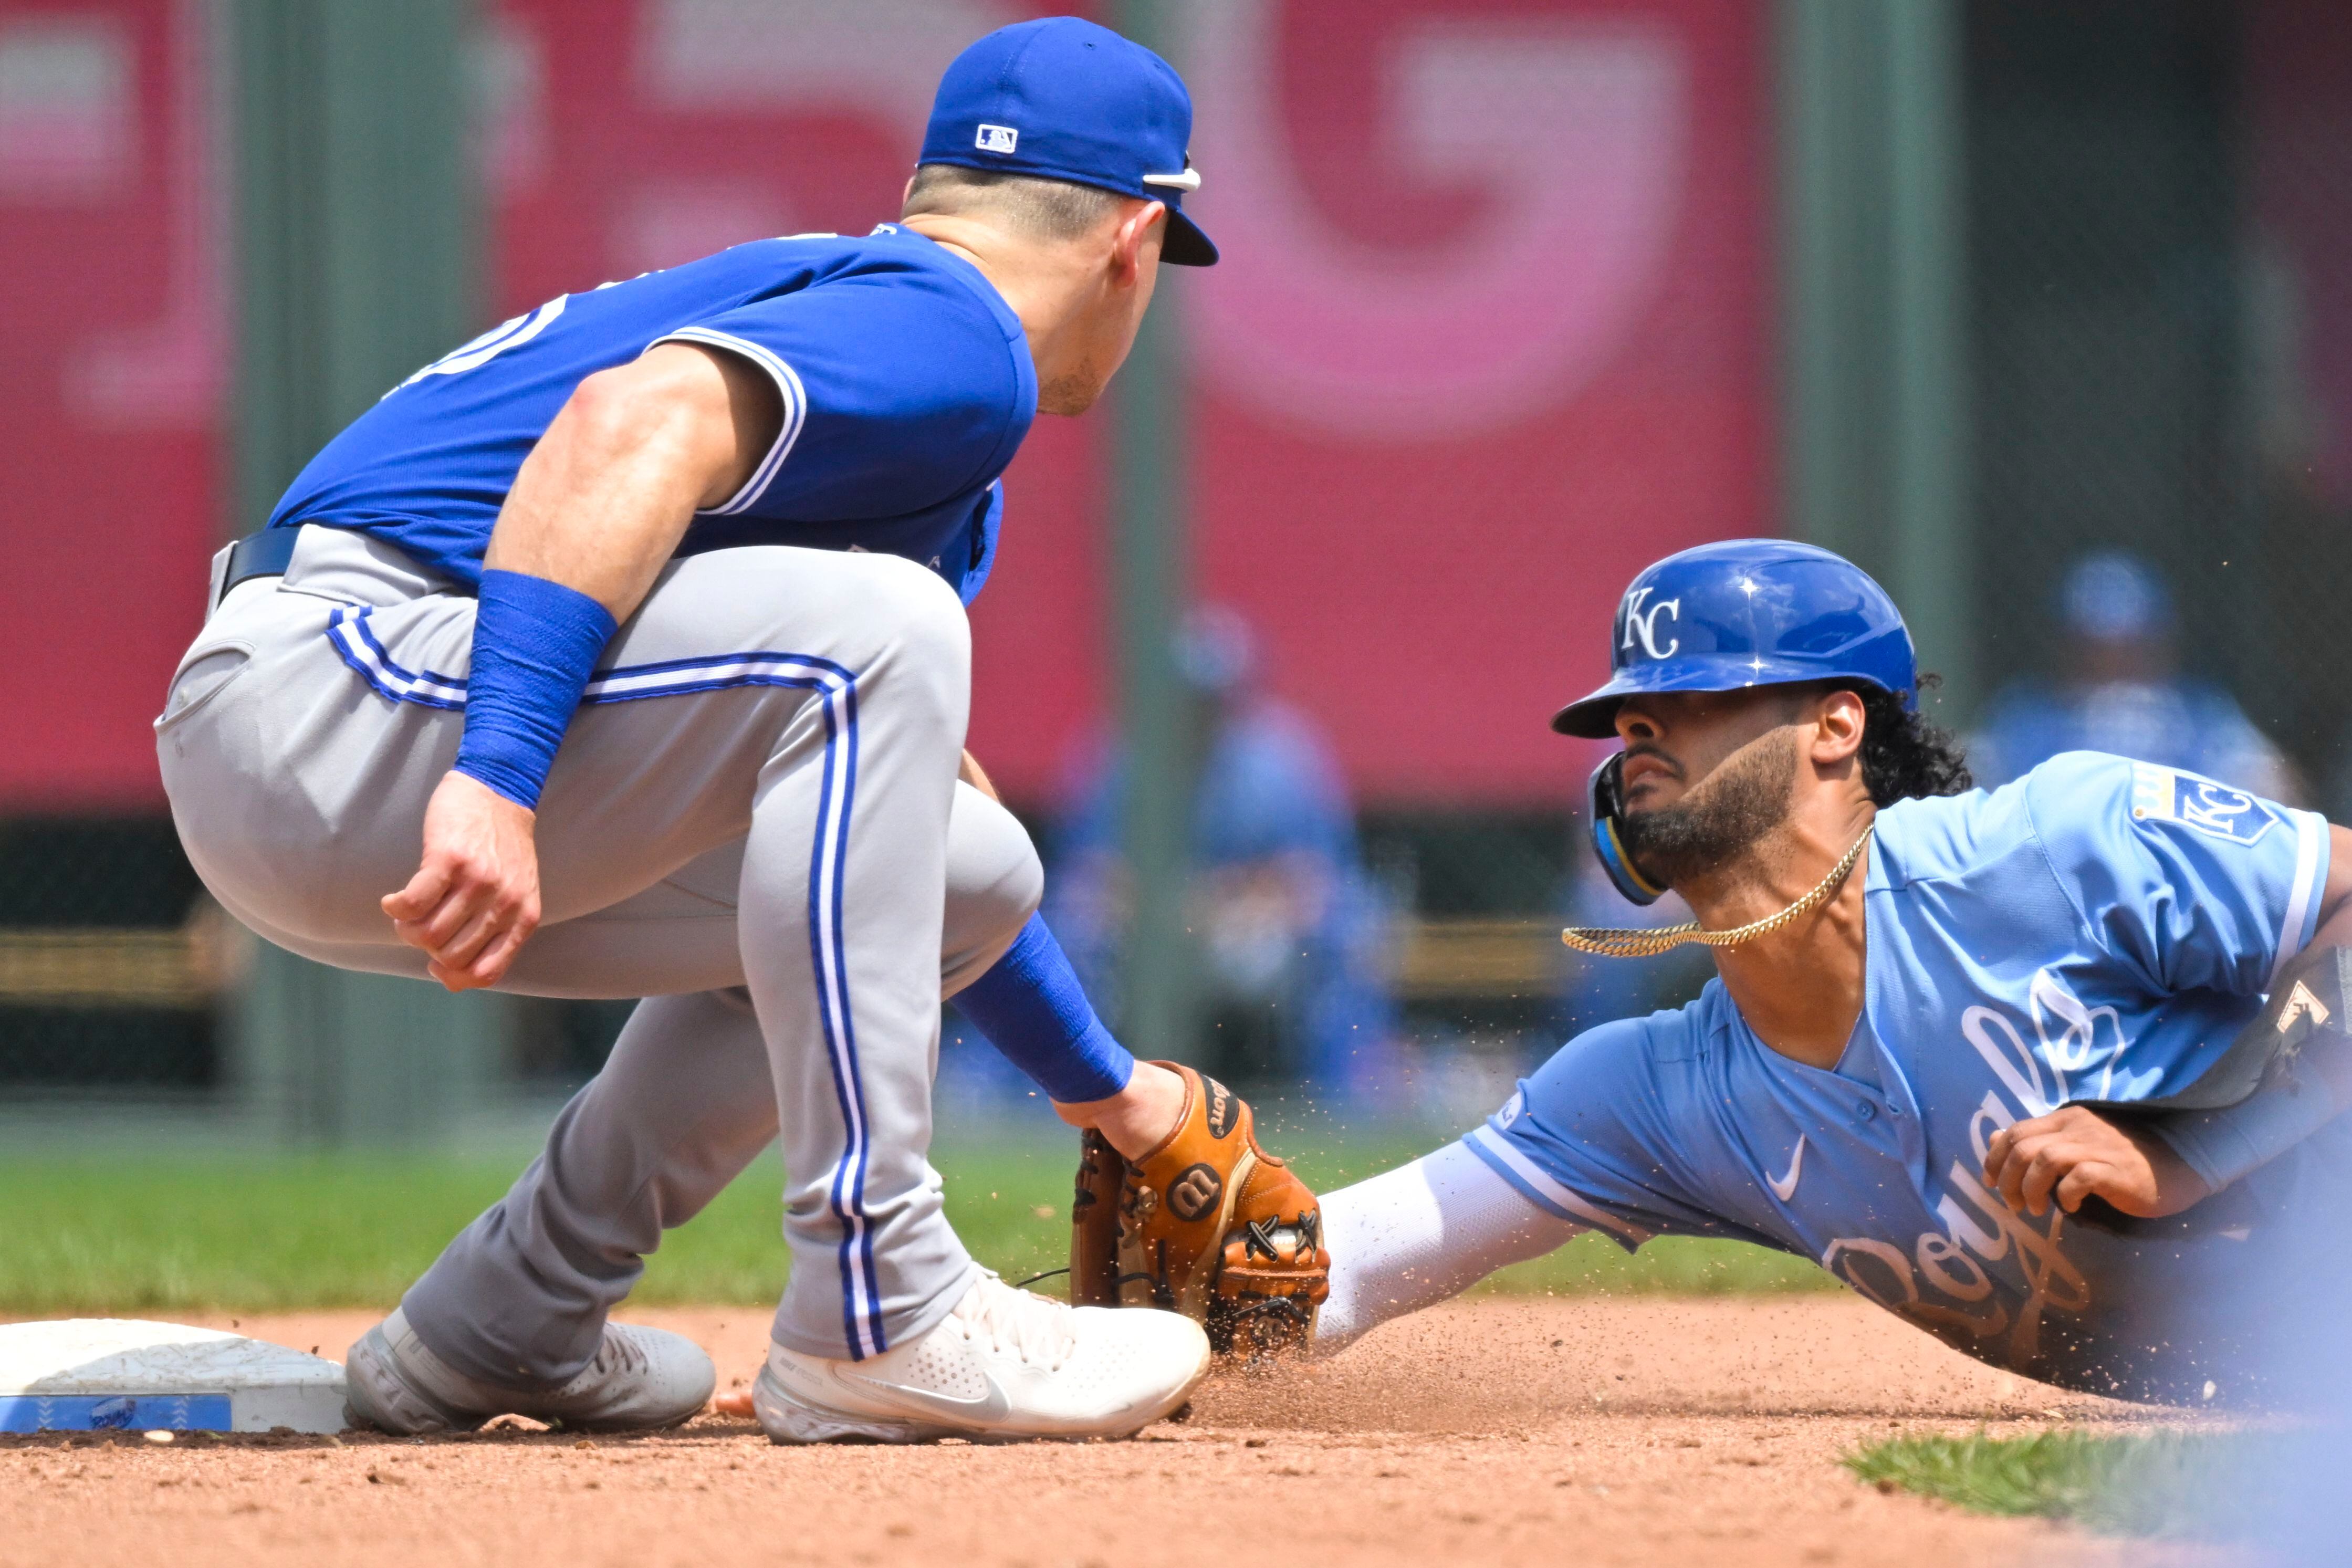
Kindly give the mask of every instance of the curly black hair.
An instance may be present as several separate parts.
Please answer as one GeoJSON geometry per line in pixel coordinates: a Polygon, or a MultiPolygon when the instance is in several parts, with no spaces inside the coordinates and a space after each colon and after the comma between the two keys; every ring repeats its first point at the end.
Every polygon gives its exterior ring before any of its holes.
{"type": "MultiPolygon", "coordinates": [[[[1901,696],[1873,687],[1853,688],[1863,700],[1865,721],[1860,753],[1864,780],[1874,805],[1883,808],[1903,799],[1962,794],[1974,786],[1960,741],[1950,731],[1929,721],[1920,712],[1906,708],[1901,696]]],[[[1940,685],[1940,677],[1927,673],[1918,679],[1922,695],[1940,685]]]]}

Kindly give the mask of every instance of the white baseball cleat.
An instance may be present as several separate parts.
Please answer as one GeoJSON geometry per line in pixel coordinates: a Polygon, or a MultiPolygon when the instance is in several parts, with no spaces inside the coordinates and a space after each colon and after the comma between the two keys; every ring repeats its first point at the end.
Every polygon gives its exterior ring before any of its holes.
{"type": "Polygon", "coordinates": [[[572,1428],[609,1431],[657,1429],[679,1425],[703,1409],[715,1386],[715,1367],[707,1354],[682,1335],[640,1326],[606,1323],[597,1354],[582,1373],[557,1389],[537,1391],[496,1387],[453,1369],[419,1340],[397,1309],[352,1345],[346,1360],[346,1410],[354,1424],[402,1435],[472,1429],[494,1415],[511,1413],[572,1428]]]}
{"type": "Polygon", "coordinates": [[[1208,1369],[1212,1349],[1200,1325],[1176,1313],[1146,1309],[1077,1308],[1008,1286],[985,1274],[940,1324],[919,1338],[864,1361],[823,1359],[773,1345],[754,1386],[754,1414],[773,1443],[798,1444],[842,1440],[918,1442],[952,1436],[982,1441],[1129,1436],[1179,1408],[1208,1369]]]}

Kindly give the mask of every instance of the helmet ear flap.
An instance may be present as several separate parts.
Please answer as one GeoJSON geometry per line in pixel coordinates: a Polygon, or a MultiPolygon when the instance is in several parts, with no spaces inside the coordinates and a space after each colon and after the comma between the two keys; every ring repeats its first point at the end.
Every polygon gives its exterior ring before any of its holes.
{"type": "Polygon", "coordinates": [[[1595,854],[1613,887],[1626,899],[1639,906],[1654,905],[1667,889],[1652,881],[1636,868],[1622,837],[1623,752],[1612,754],[1594,770],[1588,785],[1589,823],[1595,854]]]}

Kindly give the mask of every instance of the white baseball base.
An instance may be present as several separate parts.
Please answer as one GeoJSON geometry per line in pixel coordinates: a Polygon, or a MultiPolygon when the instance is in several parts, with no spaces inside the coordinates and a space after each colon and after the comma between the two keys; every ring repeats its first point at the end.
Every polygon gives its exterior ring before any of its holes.
{"type": "Polygon", "coordinates": [[[305,1433],[333,1433],[344,1429],[344,1375],[340,1363],[228,1332],[160,1322],[116,1320],[68,1320],[0,1325],[0,1432],[105,1430],[264,1432],[281,1427],[305,1433]]]}

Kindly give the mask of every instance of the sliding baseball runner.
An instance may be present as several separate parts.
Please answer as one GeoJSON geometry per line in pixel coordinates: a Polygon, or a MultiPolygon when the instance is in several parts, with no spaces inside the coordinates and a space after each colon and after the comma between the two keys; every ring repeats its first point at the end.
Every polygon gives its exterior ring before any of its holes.
{"type": "Polygon", "coordinates": [[[1322,1352],[1591,1229],[1632,1248],[1660,1234],[1736,1237],[1812,1258],[1856,1290],[1980,1361],[2071,1388],[2149,1400],[2265,1399],[2257,1303],[2339,1224],[2352,1173],[2352,844],[2344,829],[2220,782],[2109,754],[2064,753],[1996,792],[1973,791],[1958,750],[1919,715],[1913,644],[1895,605],[1864,574],[1830,552],[1787,542],[1738,541],[1681,552],[1634,579],[1612,627],[1612,679],[1558,714],[1557,730],[1622,742],[1590,790],[1594,847],[1618,887],[1638,903],[1677,891],[1697,921],[1661,931],[1570,931],[1570,945],[1605,960],[1696,941],[1710,947],[1718,973],[1689,1006],[1597,1026],[1563,1046],[1488,1121],[1453,1146],[1322,1199],[1330,1291],[1312,1331],[1322,1352]]]}

